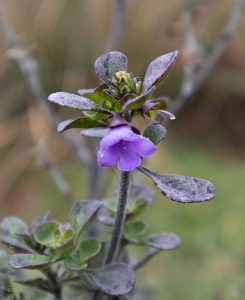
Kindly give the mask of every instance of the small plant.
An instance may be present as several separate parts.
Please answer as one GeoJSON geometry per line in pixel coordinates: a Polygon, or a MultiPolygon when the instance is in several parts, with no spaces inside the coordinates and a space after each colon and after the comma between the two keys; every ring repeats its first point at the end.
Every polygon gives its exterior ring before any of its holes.
{"type": "MultiPolygon", "coordinates": [[[[0,292],[2,297],[8,296],[8,275],[7,271],[10,267],[14,269],[13,281],[46,292],[45,299],[49,299],[47,295],[60,299],[94,299],[136,299],[135,282],[135,272],[153,256],[162,251],[176,249],[180,244],[180,239],[175,233],[166,233],[148,234],[146,222],[140,218],[141,214],[152,202],[154,193],[150,186],[130,184],[130,173],[136,170],[149,177],[164,196],[168,199],[182,203],[203,202],[214,198],[214,188],[209,181],[198,178],[169,174],[159,174],[142,166],[142,159],[150,156],[157,150],[157,146],[166,136],[166,130],[163,124],[166,118],[175,119],[174,115],[166,110],[167,105],[164,98],[156,98],[152,96],[157,86],[166,78],[173,67],[179,51],[172,52],[157,58],[148,66],[143,82],[137,77],[127,71],[127,57],[122,53],[114,51],[101,56],[95,61],[95,70],[102,83],[94,89],[79,90],[80,96],[63,92],[51,94],[48,100],[61,105],[82,110],[83,114],[80,118],[61,122],[58,127],[59,132],[74,128],[82,128],[81,134],[94,138],[101,138],[97,159],[100,167],[113,168],[116,164],[121,173],[120,178],[118,198],[104,201],[90,200],[76,203],[72,206],[66,225],[52,219],[51,213],[34,219],[29,227],[20,219],[13,217],[4,218],[1,224],[1,242],[14,250],[14,254],[9,255],[4,251],[0,251],[1,273],[2,284],[0,292]],[[149,248],[147,255],[135,262],[130,261],[128,249],[132,244],[149,248]],[[89,227],[96,218],[99,222],[102,234],[98,236],[89,236],[89,227]],[[135,124],[136,115],[148,120],[148,124],[141,135],[135,124]],[[38,270],[40,273],[28,274],[27,270],[38,270]]],[[[38,293],[29,291],[26,299],[39,299],[38,293]]],[[[22,293],[19,298],[15,294],[13,299],[25,299],[22,293]]]]}

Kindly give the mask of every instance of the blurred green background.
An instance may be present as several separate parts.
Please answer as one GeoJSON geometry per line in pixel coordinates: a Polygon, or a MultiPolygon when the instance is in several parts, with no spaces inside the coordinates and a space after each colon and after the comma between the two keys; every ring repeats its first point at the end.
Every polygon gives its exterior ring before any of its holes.
{"type": "MultiPolygon", "coordinates": [[[[245,299],[245,166],[245,20],[243,15],[236,32],[221,58],[199,90],[179,113],[176,120],[168,124],[168,137],[147,164],[156,171],[195,176],[209,179],[217,189],[215,201],[197,205],[180,205],[165,199],[157,191],[155,201],[145,214],[151,230],[176,232],[183,239],[180,250],[160,254],[139,272],[138,286],[148,286],[155,300],[181,300],[240,300],[245,299]]],[[[17,54],[8,46],[0,31],[0,201],[1,205],[0,218],[6,215],[16,215],[29,221],[35,216],[51,210],[56,218],[64,221],[68,210],[66,203],[39,159],[33,153],[36,145],[45,144],[52,158],[61,169],[77,200],[87,196],[88,176],[56,132],[51,129],[44,114],[36,104],[26,82],[13,58],[17,54]]],[[[24,45],[38,61],[42,80],[47,94],[60,90],[74,93],[77,89],[94,87],[99,82],[93,71],[94,59],[106,51],[114,9],[112,0],[38,0],[0,0],[0,14],[7,19],[24,45]]],[[[185,50],[183,40],[183,15],[189,12],[199,42],[204,53],[209,53],[221,31],[235,3],[230,0],[199,1],[175,0],[170,1],[152,0],[126,0],[125,22],[119,49],[128,55],[130,71],[142,77],[149,62],[159,55],[177,49],[183,50],[175,69],[158,91],[158,95],[167,95],[174,99],[177,95],[181,84],[185,50]]],[[[73,112],[56,108],[61,116],[71,116],[73,112]]],[[[115,171],[109,170],[109,179],[114,177],[115,171]]]]}

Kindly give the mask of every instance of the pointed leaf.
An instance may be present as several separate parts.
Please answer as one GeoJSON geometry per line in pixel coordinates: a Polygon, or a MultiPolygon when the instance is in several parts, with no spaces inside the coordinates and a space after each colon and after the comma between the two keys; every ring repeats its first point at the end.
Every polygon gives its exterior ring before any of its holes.
{"type": "Polygon", "coordinates": [[[84,97],[77,95],[64,92],[57,92],[50,95],[49,94],[48,100],[52,102],[56,103],[62,106],[66,106],[71,108],[83,110],[99,111],[106,112],[106,110],[101,107],[100,107],[88,99],[84,97]]]}
{"type": "Polygon", "coordinates": [[[46,256],[47,255],[31,254],[15,254],[11,256],[10,261],[10,266],[16,269],[40,269],[47,266],[52,262],[50,257],[46,256]]]}
{"type": "Polygon", "coordinates": [[[68,129],[75,128],[91,128],[105,126],[107,125],[107,123],[100,121],[95,120],[88,118],[78,118],[76,119],[70,119],[62,122],[58,124],[58,129],[57,127],[58,132],[63,132],[68,129]]]}
{"type": "Polygon", "coordinates": [[[101,56],[95,61],[94,68],[96,73],[100,79],[104,82],[111,85],[111,81],[114,75],[117,71],[122,71],[127,70],[128,61],[126,56],[122,53],[117,51],[112,51],[101,56]]]}
{"type": "Polygon", "coordinates": [[[166,138],[167,131],[165,127],[163,125],[159,124],[152,124],[147,127],[146,127],[144,131],[143,136],[149,139],[152,143],[156,145],[160,143],[164,138],[166,138]]]}
{"type": "Polygon", "coordinates": [[[213,199],[215,191],[213,185],[208,181],[204,179],[186,176],[177,175],[173,174],[161,174],[153,172],[147,169],[142,167],[138,167],[137,169],[147,176],[150,177],[155,184],[164,195],[171,200],[183,203],[191,203],[207,201],[213,199]]]}
{"type": "Polygon", "coordinates": [[[139,242],[140,245],[143,245],[151,247],[156,249],[163,250],[170,250],[178,248],[180,246],[181,242],[180,238],[175,234],[173,233],[159,233],[161,234],[153,235],[151,236],[146,239],[139,242]]]}
{"type": "Polygon", "coordinates": [[[77,235],[80,235],[81,231],[85,229],[88,224],[93,220],[96,215],[96,214],[103,204],[102,201],[92,200],[88,200],[90,201],[82,201],[74,204],[71,209],[69,219],[72,226],[75,231],[76,231],[77,235]]]}
{"type": "Polygon", "coordinates": [[[14,217],[5,217],[2,221],[0,227],[3,232],[8,234],[12,236],[19,233],[28,233],[28,227],[21,219],[14,217]]]}
{"type": "Polygon", "coordinates": [[[118,296],[127,294],[134,289],[135,283],[135,275],[133,269],[129,265],[122,263],[116,263],[114,264],[107,265],[97,269],[84,270],[85,273],[89,278],[94,285],[100,290],[109,295],[118,296]]]}
{"type": "Polygon", "coordinates": [[[14,236],[2,234],[0,238],[0,242],[3,244],[14,248],[16,252],[33,252],[33,249],[19,238],[18,236],[14,236]]]}
{"type": "Polygon", "coordinates": [[[178,55],[178,51],[175,51],[161,56],[152,61],[149,65],[146,71],[145,77],[143,83],[143,88],[142,93],[144,93],[154,86],[156,86],[162,81],[166,78],[172,69],[176,61],[176,59],[178,55]]]}
{"type": "Polygon", "coordinates": [[[79,133],[83,136],[97,138],[102,138],[109,132],[109,128],[103,128],[99,127],[101,128],[92,128],[83,130],[79,133]]]}
{"type": "Polygon", "coordinates": [[[153,92],[155,88],[156,87],[152,87],[150,90],[145,93],[143,93],[140,95],[132,99],[130,99],[124,104],[123,109],[124,110],[136,110],[140,109],[150,96],[153,92]]]}
{"type": "Polygon", "coordinates": [[[78,271],[87,267],[86,261],[87,262],[93,257],[98,254],[101,248],[101,244],[96,240],[91,238],[89,238],[82,241],[77,249],[73,252],[65,257],[65,261],[64,261],[67,268],[73,271],[78,271]]]}

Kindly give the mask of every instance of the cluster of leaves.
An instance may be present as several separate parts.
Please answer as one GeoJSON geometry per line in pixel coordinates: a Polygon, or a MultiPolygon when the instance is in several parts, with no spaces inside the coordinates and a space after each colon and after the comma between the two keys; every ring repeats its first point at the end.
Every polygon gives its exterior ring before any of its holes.
{"type": "Polygon", "coordinates": [[[90,237],[86,234],[90,224],[97,218],[101,223],[107,226],[113,226],[116,209],[116,201],[109,200],[103,201],[92,200],[75,203],[70,211],[68,223],[62,224],[52,219],[51,213],[35,218],[30,226],[20,219],[15,217],[7,217],[2,220],[0,242],[14,252],[10,254],[3,250],[0,253],[0,271],[2,282],[0,292],[2,296],[6,296],[8,292],[9,275],[7,270],[14,269],[11,279],[15,282],[32,288],[36,288],[52,294],[58,298],[64,289],[76,290],[77,295],[98,291],[108,295],[126,295],[134,289],[135,281],[134,266],[123,257],[128,245],[132,244],[145,246],[158,251],[174,249],[180,245],[180,240],[177,235],[170,233],[163,233],[155,235],[146,236],[147,225],[144,221],[136,219],[152,201],[154,194],[150,186],[136,185],[131,188],[129,200],[127,207],[126,225],[124,231],[123,246],[116,263],[103,266],[103,262],[107,241],[90,237]],[[26,270],[37,270],[41,273],[35,277],[30,276],[26,270]],[[98,211],[102,212],[99,216],[98,211]]]}
{"type": "Polygon", "coordinates": [[[114,116],[120,114],[127,122],[131,122],[132,118],[137,115],[146,116],[153,116],[154,120],[145,133],[145,136],[157,143],[164,138],[166,134],[166,130],[162,125],[163,120],[165,119],[166,115],[172,119],[175,117],[168,112],[164,110],[167,105],[164,97],[158,98],[151,97],[157,86],[166,78],[174,66],[178,54],[178,50],[161,56],[151,62],[146,71],[145,77],[142,83],[138,77],[133,77],[133,74],[127,72],[128,62],[127,58],[122,52],[113,51],[100,56],[95,62],[94,68],[101,81],[100,85],[93,89],[82,89],[78,91],[79,95],[72,94],[64,92],[59,92],[51,94],[48,99],[52,102],[72,108],[78,109],[83,111],[83,117],[78,118],[61,122],[58,127],[58,131],[62,132],[68,129],[75,128],[83,128],[81,134],[94,137],[103,137],[107,132],[107,127],[111,125],[116,126],[114,116]]]}
{"type": "Polygon", "coordinates": [[[148,247],[148,254],[155,253],[165,250],[170,250],[178,248],[180,244],[180,239],[175,233],[160,233],[148,236],[147,223],[140,218],[142,213],[153,201],[154,193],[151,187],[146,185],[135,185],[131,187],[126,210],[126,218],[121,249],[115,263],[103,265],[107,240],[100,238],[100,240],[87,236],[87,230],[95,219],[110,229],[113,225],[117,204],[115,199],[103,201],[92,200],[75,203],[71,209],[67,224],[62,224],[52,219],[51,213],[34,219],[30,227],[20,219],[13,217],[7,217],[2,220],[0,242],[15,252],[10,255],[5,251],[0,251],[0,269],[2,281],[1,292],[3,296],[7,294],[9,275],[7,271],[10,267],[14,270],[13,281],[20,284],[45,291],[59,298],[63,289],[75,290],[77,295],[86,292],[99,291],[109,295],[126,295],[134,289],[135,283],[134,269],[137,269],[137,263],[130,262],[126,255],[128,246],[133,245],[148,247]],[[36,270],[41,273],[35,277],[29,275],[22,270],[36,270]]]}
{"type": "Polygon", "coordinates": [[[103,206],[103,202],[93,200],[76,203],[71,209],[69,219],[67,224],[61,224],[51,218],[51,214],[49,213],[41,217],[35,218],[29,227],[20,219],[13,217],[5,217],[1,223],[1,243],[13,249],[14,253],[8,257],[7,253],[2,250],[1,255],[2,261],[1,274],[6,283],[1,287],[1,293],[6,295],[8,276],[5,268],[11,268],[15,270],[13,278],[13,281],[27,286],[37,288],[59,297],[62,292],[62,285],[70,283],[75,284],[79,287],[80,291],[96,291],[98,290],[110,295],[116,295],[127,294],[133,289],[135,280],[133,269],[127,265],[122,263],[117,263],[103,266],[100,260],[96,263],[96,257],[103,252],[102,242],[90,237],[86,237],[85,232],[89,225],[94,219],[99,210],[103,206]],[[17,270],[27,270],[39,270],[44,276],[29,279],[17,270]],[[113,277],[119,279],[119,283],[113,284],[113,277]],[[9,266],[5,265],[9,259],[9,266]]]}

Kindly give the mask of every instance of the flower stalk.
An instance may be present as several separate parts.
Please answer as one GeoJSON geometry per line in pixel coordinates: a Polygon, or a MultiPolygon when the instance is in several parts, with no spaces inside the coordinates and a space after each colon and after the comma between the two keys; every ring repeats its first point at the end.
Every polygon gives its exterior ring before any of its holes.
{"type": "Polygon", "coordinates": [[[121,173],[120,184],[119,195],[118,199],[117,210],[115,219],[115,223],[113,229],[112,235],[107,254],[106,253],[105,264],[109,264],[115,261],[115,260],[117,256],[121,241],[125,219],[126,213],[126,208],[128,196],[130,172],[126,171],[122,171],[121,173]]]}

